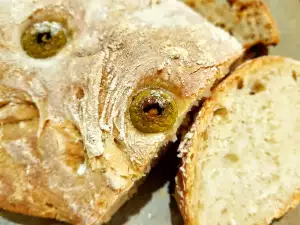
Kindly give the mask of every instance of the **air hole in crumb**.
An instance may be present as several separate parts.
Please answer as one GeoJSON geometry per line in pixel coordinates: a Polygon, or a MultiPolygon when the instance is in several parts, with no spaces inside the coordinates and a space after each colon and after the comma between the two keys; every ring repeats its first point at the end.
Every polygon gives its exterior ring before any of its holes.
{"type": "Polygon", "coordinates": [[[227,153],[229,154],[226,154],[224,158],[232,162],[234,162],[234,163],[239,161],[239,157],[235,154],[231,153],[227,153]]]}
{"type": "Polygon", "coordinates": [[[244,80],[241,78],[239,78],[237,86],[238,89],[243,89],[244,85],[244,80]]]}
{"type": "Polygon", "coordinates": [[[222,214],[226,214],[228,211],[227,207],[226,209],[225,207],[221,212],[222,214]]]}
{"type": "Polygon", "coordinates": [[[292,71],[292,76],[295,81],[297,81],[297,75],[295,71],[292,71]]]}
{"type": "Polygon", "coordinates": [[[220,108],[214,111],[214,116],[218,116],[222,118],[222,119],[226,119],[228,115],[228,110],[226,108],[222,107],[223,108],[220,108]]]}
{"type": "Polygon", "coordinates": [[[84,92],[83,88],[79,87],[77,87],[76,90],[75,95],[77,100],[81,100],[84,96],[85,95],[84,92]]]}
{"type": "Polygon", "coordinates": [[[260,92],[262,92],[266,90],[266,89],[265,85],[258,81],[256,81],[252,87],[250,94],[250,95],[254,95],[260,92]]]}
{"type": "Polygon", "coordinates": [[[202,134],[203,140],[207,141],[208,139],[208,132],[206,131],[202,134]]]}

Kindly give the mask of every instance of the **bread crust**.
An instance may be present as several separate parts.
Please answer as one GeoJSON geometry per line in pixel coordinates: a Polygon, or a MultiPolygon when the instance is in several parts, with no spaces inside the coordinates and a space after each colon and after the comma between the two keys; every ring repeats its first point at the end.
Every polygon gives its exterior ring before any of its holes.
{"type": "Polygon", "coordinates": [[[111,216],[135,191],[137,183],[149,172],[152,162],[158,155],[162,146],[176,137],[176,131],[188,111],[197,99],[202,97],[207,88],[213,85],[214,81],[226,74],[231,63],[242,54],[243,50],[238,41],[206,21],[183,4],[173,0],[157,1],[141,1],[57,0],[53,1],[43,0],[37,1],[17,0],[3,5],[0,30],[0,120],[3,124],[0,145],[0,208],[11,211],[30,215],[56,219],[79,225],[101,224],[109,220],[111,216]],[[170,92],[178,105],[178,117],[174,126],[166,132],[150,134],[140,133],[131,123],[128,108],[135,95],[143,89],[154,87],[170,92]],[[26,54],[20,44],[20,36],[28,25],[44,19],[53,20],[58,14],[64,18],[73,36],[69,38],[68,43],[57,55],[46,59],[35,59],[26,54]],[[13,112],[13,117],[7,112],[13,112]]]}
{"type": "Polygon", "coordinates": [[[263,0],[240,0],[228,1],[192,0],[185,0],[185,3],[195,10],[199,12],[211,22],[227,31],[237,38],[244,46],[247,49],[258,44],[270,45],[274,45],[278,44],[280,40],[278,28],[270,10],[263,0]]]}
{"type": "MultiPolygon", "coordinates": [[[[196,144],[202,141],[205,142],[205,133],[213,115],[214,110],[218,107],[219,100],[223,93],[233,88],[237,87],[240,79],[251,75],[259,77],[259,72],[256,74],[252,74],[256,71],[262,70],[265,68],[280,67],[283,65],[288,65],[295,66],[300,69],[300,62],[293,59],[279,56],[265,56],[252,60],[250,60],[241,65],[228,77],[224,80],[212,91],[212,95],[204,104],[198,116],[189,133],[186,135],[179,148],[179,157],[182,158],[182,163],[180,168],[176,177],[176,187],[174,195],[179,207],[181,213],[184,219],[185,224],[190,225],[198,225],[195,214],[195,209],[192,202],[191,195],[194,190],[194,181],[196,178],[196,174],[195,170],[197,161],[198,159],[194,156],[201,151],[203,150],[196,144]]],[[[274,216],[271,220],[280,218],[290,210],[296,208],[300,202],[300,190],[296,190],[292,197],[285,204],[274,216]]],[[[258,225],[269,225],[267,221],[263,224],[258,225]]]]}

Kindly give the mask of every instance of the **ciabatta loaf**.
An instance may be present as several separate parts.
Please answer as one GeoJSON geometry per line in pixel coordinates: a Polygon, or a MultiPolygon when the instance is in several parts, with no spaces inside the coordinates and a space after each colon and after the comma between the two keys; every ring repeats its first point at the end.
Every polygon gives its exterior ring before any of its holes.
{"type": "Polygon", "coordinates": [[[183,164],[177,178],[177,188],[176,197],[186,224],[191,225],[266,225],[271,223],[273,219],[279,218],[287,212],[290,208],[294,208],[300,200],[300,62],[291,59],[280,57],[263,57],[246,63],[240,67],[214,90],[210,99],[206,101],[197,119],[190,132],[186,136],[180,147],[180,155],[183,159],[183,164]]]}
{"type": "Polygon", "coordinates": [[[247,48],[248,48],[257,44],[274,45],[279,42],[279,34],[278,29],[271,14],[269,9],[266,5],[263,0],[192,0],[184,0],[187,5],[188,5],[198,12],[203,16],[216,25],[224,29],[235,37],[247,48]]]}
{"type": "Polygon", "coordinates": [[[176,132],[186,114],[198,98],[202,98],[215,81],[226,74],[231,63],[242,54],[242,47],[237,40],[222,30],[214,26],[182,3],[175,0],[156,1],[150,0],[41,0],[37,1],[25,0],[1,1],[0,29],[0,208],[6,210],[34,216],[53,218],[75,224],[86,225],[101,224],[110,219],[111,215],[131,196],[137,184],[150,169],[153,161],[158,155],[165,144],[176,139],[176,132]]]}

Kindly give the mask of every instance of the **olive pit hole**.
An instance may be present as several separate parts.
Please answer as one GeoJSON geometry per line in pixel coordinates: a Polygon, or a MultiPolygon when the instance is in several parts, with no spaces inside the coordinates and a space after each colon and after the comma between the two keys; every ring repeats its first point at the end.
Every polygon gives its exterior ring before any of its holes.
{"type": "Polygon", "coordinates": [[[152,104],[148,104],[144,105],[143,109],[144,113],[146,113],[151,116],[157,116],[162,115],[163,111],[163,109],[160,105],[159,103],[150,103],[152,104]]]}
{"type": "Polygon", "coordinates": [[[157,133],[166,131],[173,127],[176,121],[178,115],[178,111],[176,102],[172,94],[165,90],[161,89],[152,88],[143,90],[136,95],[133,99],[131,103],[129,108],[130,118],[133,125],[136,129],[144,133],[157,133]]]}
{"type": "Polygon", "coordinates": [[[41,33],[38,33],[37,36],[37,43],[42,44],[46,43],[50,40],[51,40],[52,37],[50,32],[45,32],[41,33]]]}

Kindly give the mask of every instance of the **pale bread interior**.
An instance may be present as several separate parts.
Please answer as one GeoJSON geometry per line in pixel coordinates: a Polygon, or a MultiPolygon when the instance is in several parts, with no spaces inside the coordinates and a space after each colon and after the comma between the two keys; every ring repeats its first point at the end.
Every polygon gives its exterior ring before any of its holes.
{"type": "Polygon", "coordinates": [[[195,224],[204,225],[261,225],[270,224],[274,218],[279,218],[290,208],[295,207],[300,199],[300,64],[286,59],[266,57],[244,66],[222,84],[213,95],[212,100],[206,104],[197,123],[207,124],[207,129],[194,137],[193,141],[198,142],[196,152],[195,177],[193,186],[190,198],[192,214],[197,218],[195,224]]]}

